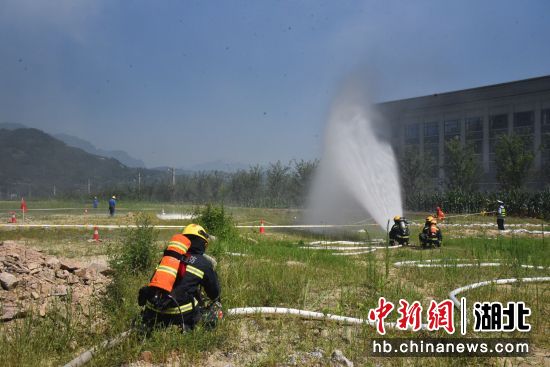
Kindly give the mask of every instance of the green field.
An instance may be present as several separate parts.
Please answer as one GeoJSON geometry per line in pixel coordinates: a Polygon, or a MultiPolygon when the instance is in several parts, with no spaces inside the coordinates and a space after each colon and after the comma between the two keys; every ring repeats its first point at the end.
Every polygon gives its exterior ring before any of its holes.
{"type": "MultiPolygon", "coordinates": [[[[491,226],[456,227],[442,225],[445,242],[441,249],[422,250],[417,247],[378,250],[355,256],[337,256],[334,250],[315,250],[300,248],[311,241],[341,239],[358,241],[376,238],[385,239],[385,232],[375,227],[365,227],[368,232],[358,232],[358,228],[338,231],[320,230],[314,233],[299,229],[267,230],[266,235],[259,235],[256,229],[241,229],[238,238],[216,241],[208,251],[217,258],[224,308],[255,306],[287,307],[360,318],[365,318],[381,296],[397,304],[402,297],[410,302],[418,300],[426,310],[431,300],[446,300],[451,290],[471,283],[500,278],[550,276],[549,238],[533,233],[499,233],[491,226]],[[396,267],[395,262],[409,260],[431,260],[440,259],[448,266],[439,268],[396,267]],[[492,267],[457,267],[454,259],[471,263],[498,261],[503,265],[492,267]],[[543,269],[523,268],[521,264],[547,267],[543,269]],[[247,256],[234,256],[229,253],[241,253],[247,256]]],[[[116,366],[138,361],[144,351],[150,351],[153,363],[171,363],[184,366],[304,366],[331,365],[331,351],[338,349],[357,366],[382,365],[395,366],[502,365],[545,365],[550,353],[550,342],[547,336],[550,326],[549,283],[526,283],[513,285],[489,286],[463,293],[471,306],[476,301],[523,301],[531,308],[530,325],[531,355],[524,358],[376,358],[369,356],[369,341],[379,335],[371,326],[348,326],[329,321],[304,320],[291,316],[265,317],[261,316],[227,317],[215,331],[198,330],[185,334],[173,329],[157,332],[145,340],[135,333],[117,347],[100,352],[89,365],[100,366],[116,366]]],[[[61,302],[58,308],[44,317],[36,315],[0,325],[0,366],[61,365],[92,346],[127,329],[139,312],[136,302],[137,289],[146,283],[150,274],[137,275],[123,274],[115,298],[94,303],[86,310],[72,308],[61,302]]],[[[90,231],[77,229],[1,228],[0,240],[14,239],[57,256],[85,259],[107,258],[108,252],[117,250],[125,230],[102,230],[102,244],[89,243],[90,231]]],[[[30,211],[26,219],[29,223],[132,224],[138,212],[145,207],[150,215],[161,211],[186,213],[194,210],[191,205],[120,203],[121,211],[113,218],[107,218],[105,207],[99,213],[63,210],[48,212],[30,211]]],[[[301,212],[297,210],[226,208],[236,223],[258,222],[260,218],[274,224],[291,224],[299,220],[301,212]]],[[[389,330],[387,337],[447,337],[444,332],[410,332],[389,330]]],[[[533,230],[547,229],[547,225],[536,219],[512,218],[508,222],[533,230]]],[[[493,223],[495,217],[474,216],[448,218],[454,224],[493,223]]],[[[79,202],[30,202],[29,208],[62,208],[79,207],[79,202]]],[[[157,244],[159,253],[175,230],[159,230],[157,244]]],[[[492,333],[483,337],[521,337],[520,333],[492,333]]],[[[153,224],[185,225],[180,221],[161,221],[153,217],[153,224]]],[[[0,211],[7,212],[16,202],[0,202],[0,211]]],[[[410,213],[409,217],[419,223],[425,213],[410,213]]],[[[412,239],[416,238],[420,226],[412,225],[412,239]]],[[[455,326],[459,327],[460,313],[455,312],[455,326]]],[[[386,321],[396,321],[396,311],[386,321]]],[[[467,337],[481,337],[470,331],[467,337]]]]}

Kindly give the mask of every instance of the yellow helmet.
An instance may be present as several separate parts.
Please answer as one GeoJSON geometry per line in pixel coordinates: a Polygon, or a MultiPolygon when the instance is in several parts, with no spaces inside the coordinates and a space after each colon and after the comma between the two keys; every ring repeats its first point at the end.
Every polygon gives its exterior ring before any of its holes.
{"type": "Polygon", "coordinates": [[[430,215],[426,217],[426,221],[429,222],[430,222],[434,219],[433,216],[430,215]]]}
{"type": "Polygon", "coordinates": [[[397,215],[398,216],[394,216],[393,220],[396,222],[400,220],[401,218],[401,217],[397,215]]]}
{"type": "Polygon", "coordinates": [[[185,235],[194,235],[199,237],[203,239],[208,243],[210,237],[204,229],[203,227],[197,224],[189,224],[183,229],[182,234],[185,235]]]}

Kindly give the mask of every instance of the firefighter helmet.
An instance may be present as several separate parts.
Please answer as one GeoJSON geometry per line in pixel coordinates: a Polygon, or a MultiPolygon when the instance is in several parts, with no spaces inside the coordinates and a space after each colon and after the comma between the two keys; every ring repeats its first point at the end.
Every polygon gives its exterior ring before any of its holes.
{"type": "Polygon", "coordinates": [[[199,237],[203,239],[208,243],[209,241],[209,237],[210,237],[204,229],[203,227],[197,224],[189,224],[183,229],[182,234],[185,235],[194,235],[199,237]]]}
{"type": "Polygon", "coordinates": [[[401,217],[397,215],[398,216],[394,216],[393,220],[396,222],[397,222],[402,219],[401,218],[401,217]]]}
{"type": "Polygon", "coordinates": [[[430,215],[426,217],[426,222],[430,222],[434,219],[433,216],[430,215]]]}

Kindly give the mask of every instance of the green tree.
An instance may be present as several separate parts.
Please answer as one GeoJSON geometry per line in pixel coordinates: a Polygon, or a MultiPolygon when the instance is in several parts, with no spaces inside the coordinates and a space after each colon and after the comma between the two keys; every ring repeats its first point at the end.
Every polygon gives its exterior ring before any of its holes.
{"type": "Polygon", "coordinates": [[[527,178],[534,159],[534,154],[532,150],[528,148],[528,141],[524,138],[514,134],[510,135],[502,135],[497,142],[495,162],[497,172],[496,177],[503,189],[508,190],[521,188],[527,178]]]}
{"type": "Polygon", "coordinates": [[[454,190],[466,192],[471,192],[476,191],[478,179],[480,172],[480,166],[475,157],[474,149],[470,145],[463,147],[458,137],[446,142],[445,151],[445,177],[446,185],[449,190],[454,190]]]}
{"type": "Polygon", "coordinates": [[[267,193],[272,204],[278,207],[285,206],[283,205],[287,204],[285,193],[288,193],[288,184],[290,181],[290,174],[289,176],[290,166],[284,166],[279,160],[275,163],[270,163],[269,167],[266,172],[267,176],[267,193]]]}
{"type": "Polygon", "coordinates": [[[292,191],[292,199],[293,203],[299,206],[303,205],[306,199],[313,177],[315,170],[318,165],[319,161],[318,160],[308,161],[301,160],[299,161],[294,160],[293,162],[294,164],[291,181],[292,181],[291,187],[292,191]]]}

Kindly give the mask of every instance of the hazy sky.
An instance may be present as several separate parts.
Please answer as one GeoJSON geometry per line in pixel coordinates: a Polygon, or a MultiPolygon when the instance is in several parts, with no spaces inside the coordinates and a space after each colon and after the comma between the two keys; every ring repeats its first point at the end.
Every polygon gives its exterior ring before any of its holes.
{"type": "Polygon", "coordinates": [[[550,1],[315,1],[222,1],[0,0],[0,122],[16,122],[55,133],[62,132],[81,137],[104,149],[121,149],[145,161],[148,166],[166,165],[183,166],[215,160],[252,164],[272,161],[319,157],[328,110],[340,82],[354,70],[361,70],[366,76],[369,91],[380,101],[423,95],[515,80],[550,74],[550,1]]]}

